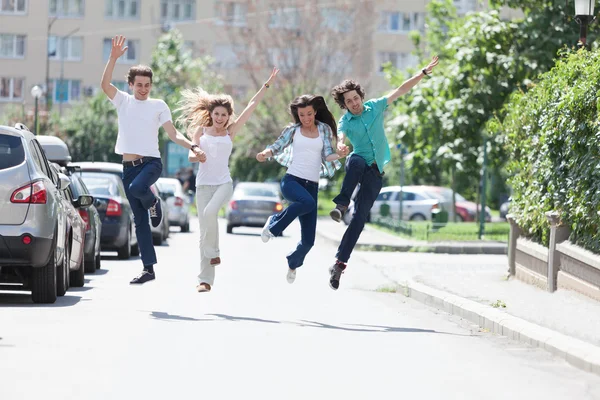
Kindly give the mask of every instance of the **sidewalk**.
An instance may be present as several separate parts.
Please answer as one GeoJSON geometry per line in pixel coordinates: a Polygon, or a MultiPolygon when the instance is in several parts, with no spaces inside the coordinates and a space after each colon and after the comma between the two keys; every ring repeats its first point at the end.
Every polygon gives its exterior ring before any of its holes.
{"type": "MultiPolygon", "coordinates": [[[[507,259],[506,255],[435,254],[365,251],[380,248],[406,248],[414,244],[367,226],[360,238],[360,249],[353,253],[347,273],[353,273],[351,269],[372,266],[385,277],[391,289],[429,305],[466,319],[492,332],[545,349],[580,368],[600,375],[600,303],[575,292],[565,290],[549,293],[515,279],[507,279],[507,259]]],[[[346,226],[321,219],[317,225],[318,235],[338,244],[346,226]]]]}
{"type": "MultiPolygon", "coordinates": [[[[507,244],[490,241],[467,241],[463,242],[453,241],[429,242],[405,239],[379,230],[371,227],[367,225],[362,233],[356,246],[357,250],[393,251],[404,252],[433,253],[460,254],[507,254],[507,244]]],[[[337,245],[341,239],[347,226],[343,223],[336,223],[328,217],[322,217],[318,219],[317,232],[319,236],[335,245],[337,245]]]]}

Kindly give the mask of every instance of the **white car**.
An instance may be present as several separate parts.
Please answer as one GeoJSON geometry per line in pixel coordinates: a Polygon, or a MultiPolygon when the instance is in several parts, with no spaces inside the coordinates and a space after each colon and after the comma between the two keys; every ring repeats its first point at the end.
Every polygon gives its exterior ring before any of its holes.
{"type": "MultiPolygon", "coordinates": [[[[404,186],[402,190],[403,199],[402,204],[403,211],[402,219],[406,221],[432,221],[432,211],[440,208],[440,199],[433,198],[415,187],[404,186]]],[[[400,212],[400,203],[399,198],[400,190],[400,186],[390,186],[382,188],[371,209],[370,214],[370,221],[382,217],[390,217],[398,221],[400,212]]],[[[349,224],[354,213],[355,200],[352,200],[348,210],[344,217],[344,223],[349,224]]]]}
{"type": "Polygon", "coordinates": [[[190,197],[184,193],[182,184],[178,179],[172,178],[160,177],[156,183],[157,186],[161,195],[167,204],[170,225],[178,226],[181,228],[181,232],[189,232],[190,212],[190,197]]]}

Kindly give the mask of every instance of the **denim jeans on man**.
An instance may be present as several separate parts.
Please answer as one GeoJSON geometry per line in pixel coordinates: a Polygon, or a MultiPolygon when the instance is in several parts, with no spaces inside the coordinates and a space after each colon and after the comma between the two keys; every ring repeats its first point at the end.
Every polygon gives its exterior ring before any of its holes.
{"type": "Polygon", "coordinates": [[[157,198],[150,189],[151,185],[155,183],[161,175],[162,171],[162,163],[160,158],[155,158],[145,157],[146,161],[144,163],[134,166],[124,167],[123,174],[123,182],[127,198],[133,211],[136,234],[139,246],[142,261],[144,266],[151,266],[157,263],[156,255],[153,243],[148,210],[154,203],[157,198]]]}
{"type": "Polygon", "coordinates": [[[346,173],[342,183],[340,194],[333,199],[334,203],[347,207],[350,203],[352,194],[359,183],[361,185],[354,200],[354,215],[345,233],[339,246],[336,258],[343,263],[347,263],[368,218],[371,209],[382,187],[383,175],[379,171],[376,164],[371,165],[367,165],[366,161],[359,155],[353,154],[346,161],[345,169],[346,173]]]}
{"type": "Polygon", "coordinates": [[[281,188],[284,198],[288,200],[290,204],[286,209],[272,217],[269,229],[274,236],[280,236],[287,227],[294,219],[298,218],[301,226],[301,239],[296,249],[287,256],[289,269],[296,269],[302,265],[306,256],[314,244],[316,231],[317,209],[318,183],[296,177],[286,173],[281,182],[281,188]]]}

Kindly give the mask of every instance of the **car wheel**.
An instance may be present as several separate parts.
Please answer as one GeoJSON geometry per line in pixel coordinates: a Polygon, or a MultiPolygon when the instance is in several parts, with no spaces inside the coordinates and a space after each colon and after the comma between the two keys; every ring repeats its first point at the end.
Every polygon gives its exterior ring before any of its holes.
{"type": "Polygon", "coordinates": [[[132,253],[131,244],[130,232],[128,232],[127,237],[126,243],[120,248],[118,250],[118,258],[121,259],[128,259],[130,258],[132,253]]]}
{"type": "Polygon", "coordinates": [[[184,225],[181,226],[181,232],[183,232],[185,233],[189,232],[190,228],[189,224],[189,220],[187,220],[184,225]]]}
{"type": "Polygon", "coordinates": [[[57,265],[57,296],[64,296],[68,289],[69,283],[69,260],[70,258],[69,245],[66,245],[63,259],[61,265],[57,265]]]}
{"type": "Polygon", "coordinates": [[[233,226],[229,224],[228,223],[226,230],[226,231],[228,234],[232,234],[233,232],[233,226]]]}
{"type": "Polygon", "coordinates": [[[95,254],[92,260],[86,261],[84,259],[84,272],[87,273],[95,273],[96,269],[98,255],[95,254]]]}
{"type": "Polygon", "coordinates": [[[461,223],[465,221],[462,215],[458,214],[455,216],[457,217],[456,220],[457,222],[461,223]]]}
{"type": "Polygon", "coordinates": [[[37,268],[33,268],[32,285],[32,299],[34,303],[39,303],[50,304],[55,302],[57,298],[57,271],[56,248],[54,247],[51,253],[50,259],[45,266],[37,268]]]}
{"type": "Polygon", "coordinates": [[[70,271],[70,278],[71,286],[76,287],[83,287],[85,282],[84,277],[84,265],[83,261],[80,265],[79,269],[72,271],[70,271]]]}
{"type": "Polygon", "coordinates": [[[410,220],[413,221],[426,221],[426,217],[421,214],[416,214],[412,216],[411,216],[410,220]]]}
{"type": "Polygon", "coordinates": [[[96,270],[100,270],[101,268],[101,256],[99,252],[95,258],[95,268],[96,270]]]}

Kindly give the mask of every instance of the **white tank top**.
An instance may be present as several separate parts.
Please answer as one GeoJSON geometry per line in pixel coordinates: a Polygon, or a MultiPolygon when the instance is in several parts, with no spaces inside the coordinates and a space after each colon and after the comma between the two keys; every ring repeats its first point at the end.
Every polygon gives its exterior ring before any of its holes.
{"type": "Polygon", "coordinates": [[[200,147],[207,155],[205,163],[199,163],[199,167],[196,179],[196,186],[205,185],[221,185],[232,181],[228,165],[230,156],[232,151],[232,141],[229,134],[222,136],[213,136],[206,134],[203,130],[203,134],[200,139],[200,147]]]}
{"type": "Polygon", "coordinates": [[[309,138],[301,134],[301,128],[297,127],[294,134],[292,146],[292,160],[287,172],[296,177],[314,182],[318,182],[319,180],[322,161],[323,138],[321,132],[317,138],[309,138]]]}

